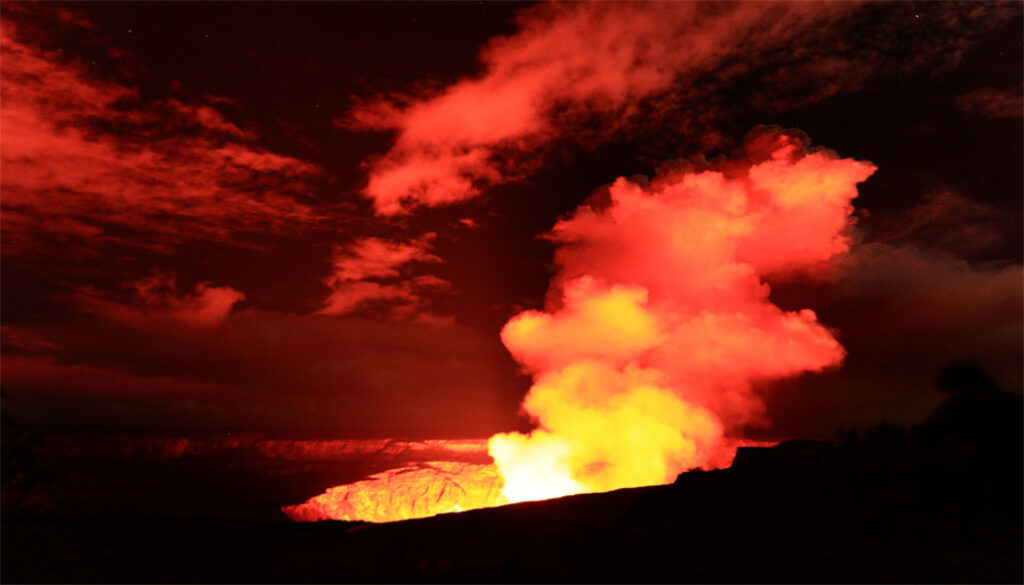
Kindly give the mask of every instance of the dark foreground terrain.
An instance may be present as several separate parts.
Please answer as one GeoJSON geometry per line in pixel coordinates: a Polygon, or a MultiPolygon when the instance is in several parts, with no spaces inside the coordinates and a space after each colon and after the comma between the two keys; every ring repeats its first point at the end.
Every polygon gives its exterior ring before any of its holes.
{"type": "Polygon", "coordinates": [[[742,452],[733,470],[685,474],[673,485],[566,498],[385,525],[334,523],[308,524],[248,524],[224,521],[56,521],[3,519],[3,582],[326,582],[411,581],[764,582],[1022,582],[1022,519],[1020,469],[981,468],[974,462],[909,462],[912,452],[896,449],[881,456],[842,452],[844,445],[793,442],[760,452],[742,452]]]}
{"type": "Polygon", "coordinates": [[[741,449],[731,470],[685,473],[672,485],[579,496],[383,525],[334,522],[292,525],[280,515],[247,522],[231,518],[157,517],[150,513],[90,515],[24,514],[10,507],[14,488],[6,493],[2,530],[2,582],[37,582],[250,582],[316,583],[325,582],[699,582],[1024,583],[1024,484],[1020,396],[984,389],[952,393],[927,421],[910,430],[881,425],[864,433],[846,433],[836,442],[790,441],[768,449],[741,449]]]}

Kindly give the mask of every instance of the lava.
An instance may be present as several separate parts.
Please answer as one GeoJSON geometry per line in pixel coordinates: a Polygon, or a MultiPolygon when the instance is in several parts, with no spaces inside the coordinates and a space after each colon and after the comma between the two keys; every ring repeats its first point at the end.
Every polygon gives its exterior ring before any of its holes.
{"type": "Polygon", "coordinates": [[[440,514],[501,505],[509,503],[502,494],[502,479],[494,465],[457,462],[427,462],[416,465],[388,470],[357,482],[331,488],[326,492],[298,505],[284,507],[283,512],[295,521],[343,520],[354,521],[385,522],[427,517],[440,514]]]}

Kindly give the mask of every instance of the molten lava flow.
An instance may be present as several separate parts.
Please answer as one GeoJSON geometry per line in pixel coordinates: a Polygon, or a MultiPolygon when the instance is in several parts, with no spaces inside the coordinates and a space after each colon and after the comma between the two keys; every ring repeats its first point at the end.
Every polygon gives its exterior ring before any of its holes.
{"type": "MultiPolygon", "coordinates": [[[[558,266],[545,311],[527,311],[512,318],[501,332],[504,344],[535,381],[522,406],[537,426],[530,434],[504,433],[493,436],[488,445],[498,473],[487,465],[463,472],[479,474],[488,488],[458,504],[439,496],[452,481],[448,471],[414,475],[401,469],[388,476],[337,488],[338,494],[292,517],[391,520],[472,507],[671,482],[683,470],[730,466],[745,427],[765,423],[763,399],[754,392],[754,384],[835,366],[843,360],[844,350],[811,310],[785,311],[771,303],[764,276],[823,269],[828,261],[847,251],[856,185],[874,173],[874,166],[822,150],[808,151],[808,139],[800,133],[761,129],[752,133],[734,160],[689,163],[643,184],[621,179],[555,225],[548,237],[559,244],[555,259],[558,266]]],[[[460,472],[458,483],[475,483],[460,472]]]]}
{"type": "Polygon", "coordinates": [[[453,462],[430,462],[414,466],[385,471],[358,482],[335,487],[299,505],[283,507],[283,511],[293,520],[302,521],[336,520],[385,522],[426,517],[440,514],[501,505],[508,503],[501,494],[502,480],[494,465],[453,462]]]}

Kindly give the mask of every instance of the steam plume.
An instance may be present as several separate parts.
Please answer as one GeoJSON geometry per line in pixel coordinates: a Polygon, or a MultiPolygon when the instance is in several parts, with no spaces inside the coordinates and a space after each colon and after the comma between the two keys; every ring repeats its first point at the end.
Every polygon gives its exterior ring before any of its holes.
{"type": "Polygon", "coordinates": [[[762,128],[752,132],[736,158],[710,163],[699,161],[665,173],[646,185],[620,178],[606,191],[557,224],[548,236],[560,245],[546,310],[522,312],[507,323],[501,337],[512,354],[535,379],[522,407],[538,424],[531,434],[504,433],[492,437],[489,449],[505,479],[505,495],[513,501],[668,482],[685,469],[729,465],[742,425],[764,423],[763,404],[752,383],[789,377],[839,364],[845,355],[842,347],[810,310],[787,312],[772,304],[764,276],[775,273],[815,270],[849,249],[848,227],[857,185],[876,170],[870,163],[840,158],[829,150],[808,150],[809,140],[798,132],[762,128]]]}

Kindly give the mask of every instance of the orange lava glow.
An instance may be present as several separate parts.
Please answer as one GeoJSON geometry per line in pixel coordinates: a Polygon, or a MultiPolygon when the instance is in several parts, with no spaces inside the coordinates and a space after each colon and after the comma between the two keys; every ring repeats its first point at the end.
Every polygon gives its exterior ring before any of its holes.
{"type": "Polygon", "coordinates": [[[728,467],[748,427],[767,424],[759,384],[839,365],[846,352],[811,310],[784,311],[771,302],[765,276],[827,270],[829,260],[847,252],[856,185],[874,173],[875,166],[821,150],[811,151],[803,134],[759,128],[731,161],[689,163],[644,185],[620,178],[603,195],[557,223],[548,237],[560,245],[555,257],[557,268],[544,311],[526,311],[512,318],[502,330],[502,341],[534,382],[521,407],[536,425],[532,433],[501,433],[491,437],[488,448],[495,465],[460,469],[456,481],[447,467],[434,471],[403,470],[333,490],[342,490],[302,520],[324,517],[378,521],[407,518],[484,506],[671,482],[684,470],[728,467]]]}
{"type": "Polygon", "coordinates": [[[301,504],[283,508],[284,513],[296,521],[342,520],[351,521],[386,522],[427,517],[441,514],[502,505],[509,503],[502,494],[502,479],[494,465],[453,462],[430,462],[386,471],[357,482],[331,488],[326,492],[301,504]]]}

